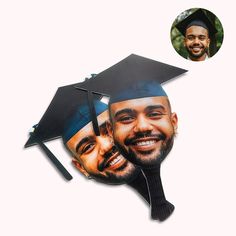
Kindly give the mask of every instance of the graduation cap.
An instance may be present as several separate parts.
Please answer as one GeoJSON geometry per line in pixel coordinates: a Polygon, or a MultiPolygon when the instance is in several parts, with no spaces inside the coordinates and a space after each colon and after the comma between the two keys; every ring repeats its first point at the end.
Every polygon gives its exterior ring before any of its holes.
{"type": "MultiPolygon", "coordinates": [[[[41,119],[38,124],[34,126],[34,131],[30,133],[30,136],[24,147],[26,148],[37,144],[46,154],[56,167],[68,181],[73,178],[69,173],[59,161],[47,147],[44,143],[53,139],[59,138],[63,135],[65,125],[72,116],[77,110],[79,106],[83,103],[88,101],[88,94],[82,92],[75,88],[75,86],[86,84],[89,79],[83,81],[85,82],[59,87],[56,92],[56,93],[46,111],[41,119]]],[[[95,99],[100,99],[102,95],[94,95],[95,99]]],[[[94,109],[95,114],[96,112],[94,106],[90,106],[94,109]]],[[[93,73],[91,80],[94,76],[93,73]]]]}
{"type": "Polygon", "coordinates": [[[166,82],[186,72],[186,70],[163,63],[137,55],[132,54],[114,65],[100,73],[96,75],[93,79],[88,81],[88,83],[82,85],[76,86],[78,88],[82,90],[88,91],[94,94],[99,94],[106,96],[111,96],[114,94],[118,93],[133,84],[135,84],[139,81],[144,81],[147,83],[152,81],[156,81],[160,83],[166,82]]]}
{"type": "Polygon", "coordinates": [[[214,25],[205,13],[200,7],[199,9],[195,11],[195,12],[188,16],[183,20],[181,22],[177,23],[175,27],[181,32],[181,34],[185,36],[186,31],[189,27],[194,26],[200,26],[208,30],[209,36],[210,37],[211,37],[217,33],[217,30],[214,25]]]}

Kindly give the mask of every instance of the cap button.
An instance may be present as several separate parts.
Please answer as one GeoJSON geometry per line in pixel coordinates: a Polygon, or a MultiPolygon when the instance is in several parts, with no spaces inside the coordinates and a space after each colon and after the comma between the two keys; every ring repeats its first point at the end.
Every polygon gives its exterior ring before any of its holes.
{"type": "Polygon", "coordinates": [[[29,132],[30,134],[34,133],[35,130],[38,125],[39,124],[34,124],[36,125],[33,125],[29,132]]]}

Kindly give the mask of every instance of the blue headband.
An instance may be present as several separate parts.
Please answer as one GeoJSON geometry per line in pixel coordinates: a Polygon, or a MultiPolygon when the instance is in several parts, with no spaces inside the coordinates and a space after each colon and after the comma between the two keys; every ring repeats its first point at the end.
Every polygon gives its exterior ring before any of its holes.
{"type": "Polygon", "coordinates": [[[167,95],[159,83],[154,81],[146,82],[141,81],[137,83],[129,87],[128,87],[123,91],[114,95],[110,98],[109,104],[110,104],[127,100],[135,99],[140,98],[148,97],[163,96],[167,96],[167,95]]]}
{"type": "MultiPolygon", "coordinates": [[[[72,137],[80,130],[90,122],[92,121],[88,104],[87,103],[78,107],[78,108],[76,112],[67,123],[64,128],[64,131],[62,135],[63,141],[65,143],[67,143],[70,138],[72,137]]],[[[97,116],[108,109],[108,106],[104,103],[98,100],[95,100],[94,102],[94,106],[96,110],[96,114],[97,116]]]]}

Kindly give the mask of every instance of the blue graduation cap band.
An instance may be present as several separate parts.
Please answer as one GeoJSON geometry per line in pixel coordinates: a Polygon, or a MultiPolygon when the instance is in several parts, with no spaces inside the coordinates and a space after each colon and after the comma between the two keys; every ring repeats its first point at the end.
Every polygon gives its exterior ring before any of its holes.
{"type": "Polygon", "coordinates": [[[111,96],[109,103],[110,104],[122,101],[128,100],[141,98],[148,97],[163,96],[167,96],[167,94],[159,83],[155,81],[148,81],[150,82],[144,81],[140,81],[135,84],[134,85],[127,88],[122,91],[111,96]]]}
{"type": "MultiPolygon", "coordinates": [[[[99,133],[99,130],[97,120],[97,116],[108,109],[108,106],[104,103],[99,100],[92,100],[92,97],[91,99],[91,103],[92,101],[91,107],[86,101],[83,105],[79,106],[77,110],[73,116],[68,121],[65,125],[63,135],[62,133],[63,143],[67,143],[70,138],[72,137],[80,130],[90,122],[94,120],[96,121],[95,125],[97,125],[97,129],[96,126],[94,129],[95,134],[97,135],[95,131],[96,130],[96,128],[99,133]],[[92,109],[92,114],[91,112],[92,109]]],[[[90,95],[87,96],[91,96],[91,93],[90,95]]]]}

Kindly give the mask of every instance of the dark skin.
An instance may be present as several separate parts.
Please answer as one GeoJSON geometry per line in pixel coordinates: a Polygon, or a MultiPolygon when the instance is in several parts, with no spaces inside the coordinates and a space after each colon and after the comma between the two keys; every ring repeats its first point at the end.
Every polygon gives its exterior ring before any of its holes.
{"type": "Polygon", "coordinates": [[[208,34],[208,30],[200,26],[192,26],[186,29],[186,30],[184,42],[184,45],[187,50],[189,54],[189,58],[193,61],[203,61],[205,60],[207,56],[207,52],[210,44],[210,39],[208,34]]]}

